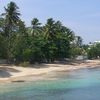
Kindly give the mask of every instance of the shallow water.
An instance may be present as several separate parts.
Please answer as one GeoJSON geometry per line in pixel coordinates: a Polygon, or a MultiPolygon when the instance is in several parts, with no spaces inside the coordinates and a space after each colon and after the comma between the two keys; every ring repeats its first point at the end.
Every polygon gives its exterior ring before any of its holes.
{"type": "Polygon", "coordinates": [[[98,68],[94,69],[83,69],[75,71],[67,72],[58,72],[57,75],[53,75],[52,77],[54,78],[58,78],[55,80],[47,80],[32,82],[14,83],[4,84],[0,84],[0,100],[100,100],[100,69],[98,68]]]}

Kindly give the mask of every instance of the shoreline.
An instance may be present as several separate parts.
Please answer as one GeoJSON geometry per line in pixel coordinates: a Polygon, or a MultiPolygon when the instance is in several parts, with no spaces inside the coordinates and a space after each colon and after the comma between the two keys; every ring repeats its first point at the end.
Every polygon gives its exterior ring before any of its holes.
{"type": "MultiPolygon", "coordinates": [[[[5,83],[20,82],[27,82],[41,80],[48,80],[48,79],[50,80],[49,76],[53,74],[51,73],[55,73],[56,75],[56,72],[67,72],[84,68],[95,68],[100,67],[100,60],[87,60],[84,62],[72,62],[68,64],[46,64],[34,65],[33,68],[29,66],[30,67],[24,67],[12,65],[0,65],[0,83],[5,83]]],[[[53,79],[52,77],[51,80],[53,79]]]]}

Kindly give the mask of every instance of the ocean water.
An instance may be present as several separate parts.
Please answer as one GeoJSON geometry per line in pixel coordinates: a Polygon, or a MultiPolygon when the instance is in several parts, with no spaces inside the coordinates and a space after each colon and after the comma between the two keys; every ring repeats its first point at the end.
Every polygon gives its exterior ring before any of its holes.
{"type": "Polygon", "coordinates": [[[4,84],[0,84],[0,100],[100,100],[100,68],[95,68],[97,69],[83,69],[75,71],[67,72],[59,72],[51,77],[51,79],[53,78],[52,77],[56,79],[54,80],[47,80],[29,82],[15,83],[4,84]]]}

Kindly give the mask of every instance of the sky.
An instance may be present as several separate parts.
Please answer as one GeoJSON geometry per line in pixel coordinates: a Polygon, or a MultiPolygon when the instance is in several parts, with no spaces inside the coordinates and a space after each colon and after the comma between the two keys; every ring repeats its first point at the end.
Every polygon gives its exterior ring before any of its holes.
{"type": "Polygon", "coordinates": [[[67,27],[71,29],[76,33],[74,34],[81,36],[83,38],[83,42],[86,43],[97,41],[99,41],[100,39],[100,0],[0,0],[0,14],[4,12],[4,6],[6,7],[9,2],[12,1],[16,3],[20,9],[19,10],[21,14],[21,19],[25,22],[27,26],[30,26],[31,21],[33,18],[37,18],[39,19],[41,23],[45,24],[47,19],[50,18],[54,18],[55,21],[59,20],[67,27]]]}

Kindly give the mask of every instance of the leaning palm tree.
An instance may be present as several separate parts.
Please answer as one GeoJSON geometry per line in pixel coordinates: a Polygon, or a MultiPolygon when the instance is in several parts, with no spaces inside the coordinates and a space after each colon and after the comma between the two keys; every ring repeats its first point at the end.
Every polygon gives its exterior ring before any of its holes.
{"type": "Polygon", "coordinates": [[[11,33],[13,29],[18,22],[20,18],[19,17],[20,14],[18,10],[19,9],[17,5],[15,4],[17,3],[11,2],[7,5],[7,9],[5,6],[4,10],[5,8],[5,13],[4,13],[1,15],[5,17],[5,24],[6,22],[5,29],[5,35],[9,37],[10,33],[10,31],[11,33]]]}

